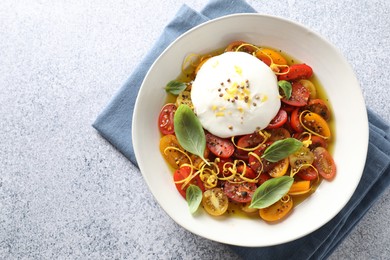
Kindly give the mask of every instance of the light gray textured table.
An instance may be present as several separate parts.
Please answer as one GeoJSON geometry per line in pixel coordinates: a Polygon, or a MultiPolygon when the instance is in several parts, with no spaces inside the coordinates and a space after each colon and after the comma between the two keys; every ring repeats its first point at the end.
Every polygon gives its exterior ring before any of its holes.
{"type": "MultiPolygon", "coordinates": [[[[235,255],[223,245],[195,236],[174,223],[155,202],[139,171],[92,128],[91,124],[160,34],[164,26],[184,2],[199,11],[207,1],[184,0],[150,1],[98,1],[76,0],[63,1],[29,0],[20,1],[2,0],[0,6],[0,259],[185,259],[236,259],[235,255]]],[[[386,0],[364,1],[295,1],[251,0],[250,4],[259,12],[284,17],[302,23],[332,42],[345,56],[357,74],[367,105],[389,122],[390,118],[390,75],[389,71],[390,43],[390,2],[386,0]]],[[[387,191],[332,255],[331,259],[390,259],[390,192],[387,191]]]]}

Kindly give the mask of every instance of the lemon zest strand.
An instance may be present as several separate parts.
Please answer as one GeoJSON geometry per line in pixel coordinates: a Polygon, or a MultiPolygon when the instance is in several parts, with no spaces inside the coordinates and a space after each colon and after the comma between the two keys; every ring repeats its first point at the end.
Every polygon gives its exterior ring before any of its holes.
{"type": "Polygon", "coordinates": [[[304,114],[308,113],[312,113],[312,112],[308,110],[305,110],[301,112],[299,116],[299,121],[303,128],[309,132],[310,133],[320,137],[326,140],[330,138],[325,136],[324,136],[317,133],[310,129],[306,126],[303,123],[302,118],[304,114]]]}

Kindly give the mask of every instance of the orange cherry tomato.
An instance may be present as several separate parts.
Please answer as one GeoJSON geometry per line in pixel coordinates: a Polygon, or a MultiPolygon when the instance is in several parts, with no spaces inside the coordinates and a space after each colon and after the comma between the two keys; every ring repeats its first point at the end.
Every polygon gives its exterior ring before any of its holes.
{"type": "Polygon", "coordinates": [[[330,138],[331,134],[330,128],[329,127],[326,121],[319,115],[315,113],[311,112],[310,112],[303,115],[302,122],[305,127],[309,129],[313,132],[319,135],[324,138],[330,138]]]}
{"type": "Polygon", "coordinates": [[[175,149],[170,149],[167,147],[172,147],[180,149],[181,151],[185,151],[184,150],[180,145],[175,135],[165,135],[160,139],[160,143],[159,145],[160,151],[164,158],[169,164],[171,166],[176,169],[180,167],[183,163],[189,163],[189,161],[187,157],[181,152],[180,152],[175,149]]]}
{"type": "Polygon", "coordinates": [[[259,210],[259,214],[262,219],[266,221],[271,222],[277,221],[287,216],[287,215],[291,210],[293,206],[293,202],[291,197],[288,197],[290,198],[286,201],[279,200],[279,201],[275,203],[268,207],[259,210]]]}
{"type": "Polygon", "coordinates": [[[289,166],[289,162],[288,158],[285,158],[276,163],[276,165],[270,170],[268,172],[269,175],[274,178],[283,176],[284,175],[285,175],[289,166]]]}
{"type": "Polygon", "coordinates": [[[264,48],[265,49],[263,49],[256,51],[256,57],[263,61],[263,62],[269,66],[270,66],[272,62],[278,65],[287,65],[287,62],[285,58],[279,53],[273,50],[264,48]]]}

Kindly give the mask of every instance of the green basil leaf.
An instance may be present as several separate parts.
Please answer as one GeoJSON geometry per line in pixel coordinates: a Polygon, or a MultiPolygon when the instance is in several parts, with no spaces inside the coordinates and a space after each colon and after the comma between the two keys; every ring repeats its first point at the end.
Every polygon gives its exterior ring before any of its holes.
{"type": "Polygon", "coordinates": [[[208,164],[204,157],[204,153],[206,145],[206,139],[204,131],[200,122],[197,117],[188,105],[181,104],[176,111],[174,117],[174,127],[176,136],[180,144],[183,148],[191,153],[196,155],[201,158],[208,164]]]}
{"type": "Polygon", "coordinates": [[[183,91],[185,90],[187,86],[186,83],[181,82],[174,80],[172,80],[167,84],[165,88],[166,92],[170,93],[174,95],[178,95],[183,91]]]}
{"type": "Polygon", "coordinates": [[[276,162],[281,160],[287,157],[295,152],[302,147],[303,143],[300,141],[294,138],[287,138],[285,139],[276,141],[272,144],[265,150],[263,156],[261,157],[265,159],[268,161],[272,162],[276,162]]]}
{"type": "Polygon", "coordinates": [[[282,177],[273,178],[268,180],[258,187],[253,195],[250,206],[248,207],[258,209],[265,208],[273,204],[282,198],[286,194],[287,194],[292,184],[293,184],[294,178],[287,176],[280,176],[282,177]]]}
{"type": "Polygon", "coordinates": [[[285,97],[287,100],[290,99],[292,91],[292,87],[291,83],[285,80],[281,80],[279,81],[278,82],[278,86],[283,90],[285,97]]]}
{"type": "Polygon", "coordinates": [[[202,193],[201,189],[197,186],[192,184],[190,184],[186,191],[186,198],[191,214],[195,213],[199,206],[202,200],[202,193]]]}

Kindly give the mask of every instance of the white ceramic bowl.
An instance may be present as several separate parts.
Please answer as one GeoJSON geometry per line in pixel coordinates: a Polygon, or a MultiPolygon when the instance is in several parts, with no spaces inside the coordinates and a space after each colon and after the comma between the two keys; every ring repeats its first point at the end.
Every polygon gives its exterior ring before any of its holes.
{"type": "Polygon", "coordinates": [[[368,121],[364,102],[358,82],[350,66],[342,56],[332,45],[315,33],[299,24],[280,18],[257,14],[237,14],[216,19],[194,28],[180,37],[168,47],[154,63],[146,76],[139,93],[134,111],[133,126],[133,141],[135,153],[139,166],[145,180],[156,200],[170,217],[180,225],[195,234],[222,243],[251,247],[276,245],[297,239],[318,229],[334,217],[347,203],[358,185],[363,171],[368,145],[368,121]],[[190,53],[205,53],[225,46],[233,40],[242,40],[255,44],[280,49],[312,67],[317,77],[324,87],[334,112],[335,128],[335,143],[333,155],[337,166],[337,177],[331,182],[323,181],[315,193],[295,208],[288,218],[277,224],[269,224],[259,219],[249,219],[233,217],[214,218],[201,210],[199,214],[191,215],[186,202],[179,194],[174,185],[171,172],[159,151],[160,134],[157,125],[158,114],[166,99],[164,85],[179,75],[183,59],[190,53]]]}

